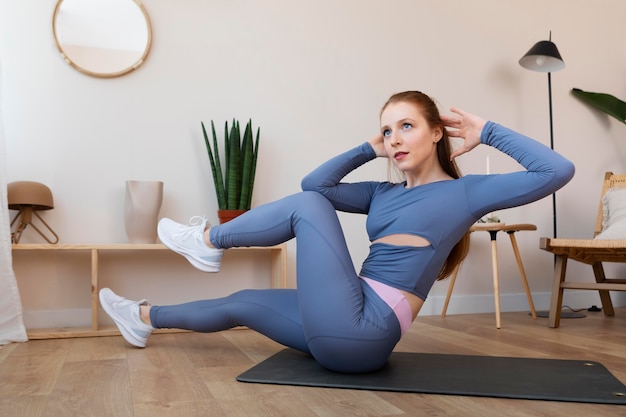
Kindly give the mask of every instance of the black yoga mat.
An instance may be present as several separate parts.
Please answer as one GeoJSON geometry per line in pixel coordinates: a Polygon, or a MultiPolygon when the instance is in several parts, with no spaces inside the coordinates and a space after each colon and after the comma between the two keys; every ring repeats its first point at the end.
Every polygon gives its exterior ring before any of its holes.
{"type": "Polygon", "coordinates": [[[619,381],[601,363],[586,361],[477,356],[394,352],[385,366],[376,372],[360,374],[345,374],[332,372],[322,367],[310,356],[291,349],[285,349],[237,376],[237,380],[242,382],[386,391],[525,399],[626,405],[626,386],[619,381]]]}

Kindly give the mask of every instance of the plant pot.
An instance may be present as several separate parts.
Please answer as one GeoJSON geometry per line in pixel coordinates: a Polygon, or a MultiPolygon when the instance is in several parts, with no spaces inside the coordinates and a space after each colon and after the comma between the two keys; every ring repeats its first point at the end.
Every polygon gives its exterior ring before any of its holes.
{"type": "Polygon", "coordinates": [[[248,210],[218,210],[218,216],[220,224],[223,224],[233,219],[246,212],[248,210]]]}

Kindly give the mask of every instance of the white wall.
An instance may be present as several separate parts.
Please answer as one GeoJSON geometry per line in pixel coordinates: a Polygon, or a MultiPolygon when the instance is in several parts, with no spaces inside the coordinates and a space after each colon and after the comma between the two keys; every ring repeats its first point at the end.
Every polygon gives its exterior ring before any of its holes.
{"type": "MultiPolygon", "coordinates": [[[[0,54],[3,64],[5,127],[7,141],[9,181],[30,180],[46,183],[54,193],[56,208],[44,215],[65,243],[126,242],[123,220],[124,181],[128,179],[157,179],[166,183],[162,215],[181,220],[203,213],[215,220],[216,202],[199,122],[252,118],[261,128],[262,143],[254,205],[298,191],[301,177],[329,157],[358,144],[377,132],[379,108],[391,93],[418,88],[436,97],[444,110],[455,105],[549,143],[547,76],[520,68],[517,60],[537,41],[547,39],[550,29],[567,67],[552,76],[555,148],[576,163],[576,176],[557,196],[559,237],[591,237],[604,171],[626,172],[626,126],[588,108],[570,94],[571,87],[610,93],[626,99],[626,3],[621,0],[582,1],[562,0],[464,0],[364,0],[268,1],[144,0],[153,25],[153,46],[145,65],[129,75],[114,79],[98,79],[83,75],[66,64],[55,49],[51,28],[54,0],[0,1],[0,54]]],[[[553,257],[538,249],[539,237],[552,235],[550,198],[529,205],[496,213],[506,222],[535,223],[539,231],[519,233],[518,240],[537,307],[547,309],[553,257]]],[[[473,235],[471,252],[459,276],[450,312],[493,311],[488,234],[473,235]]],[[[507,237],[499,238],[503,309],[525,310],[523,291],[507,237]]],[[[518,169],[518,165],[494,150],[480,148],[458,160],[465,173],[484,173],[487,154],[494,173],[518,169]]],[[[341,215],[356,265],[367,255],[367,241],[361,216],[341,215]]],[[[166,288],[151,288],[145,284],[128,290],[133,295],[148,295],[160,303],[198,297],[197,289],[172,300],[166,288]]],[[[350,175],[349,179],[386,179],[385,163],[375,162],[350,175]]],[[[439,313],[447,284],[437,283],[422,314],[439,313]]],[[[201,287],[209,296],[228,290],[232,280],[210,279],[201,287]]],[[[576,294],[567,299],[581,308],[597,302],[597,296],[576,294]]],[[[590,268],[571,264],[570,269],[582,279],[590,279],[590,268]]],[[[290,243],[290,281],[293,286],[295,244],[290,243]]],[[[36,235],[25,233],[22,242],[41,241],[36,235]]],[[[37,287],[21,283],[23,291],[37,291],[37,287]]],[[[47,280],[62,280],[50,271],[47,280]]]]}

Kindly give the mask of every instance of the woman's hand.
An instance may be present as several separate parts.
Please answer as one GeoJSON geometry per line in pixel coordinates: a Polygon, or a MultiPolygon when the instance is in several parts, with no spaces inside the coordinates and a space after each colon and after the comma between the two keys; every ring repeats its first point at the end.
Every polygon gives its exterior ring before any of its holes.
{"type": "Polygon", "coordinates": [[[377,157],[388,157],[388,155],[384,147],[384,142],[382,133],[379,133],[368,141],[372,147],[375,152],[377,157]]]}
{"type": "Polygon", "coordinates": [[[453,106],[450,110],[458,116],[448,116],[442,115],[441,119],[448,130],[448,136],[463,139],[463,144],[451,153],[450,158],[452,160],[461,155],[471,150],[480,144],[481,133],[486,123],[486,121],[480,117],[463,111],[453,106]]]}

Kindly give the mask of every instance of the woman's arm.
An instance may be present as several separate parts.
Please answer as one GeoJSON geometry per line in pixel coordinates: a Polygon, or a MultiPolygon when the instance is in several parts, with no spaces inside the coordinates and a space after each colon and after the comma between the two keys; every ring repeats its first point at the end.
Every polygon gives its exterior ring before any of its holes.
{"type": "Polygon", "coordinates": [[[548,147],[524,135],[492,122],[487,122],[477,116],[466,113],[458,109],[451,109],[458,117],[442,117],[446,126],[456,129],[448,132],[450,136],[461,138],[465,141],[450,157],[456,157],[472,149],[481,143],[491,146],[510,156],[526,169],[526,171],[492,175],[472,175],[466,178],[468,186],[468,199],[473,212],[478,217],[495,210],[513,207],[529,203],[545,197],[555,192],[569,182],[574,175],[575,167],[571,162],[548,147]]]}
{"type": "Polygon", "coordinates": [[[372,195],[378,183],[374,182],[344,183],[340,182],[347,174],[362,165],[376,158],[376,153],[369,143],[365,142],[359,146],[341,154],[331,159],[320,166],[303,178],[301,185],[303,191],[315,191],[325,196],[337,210],[358,213],[368,213],[372,195]]]}

